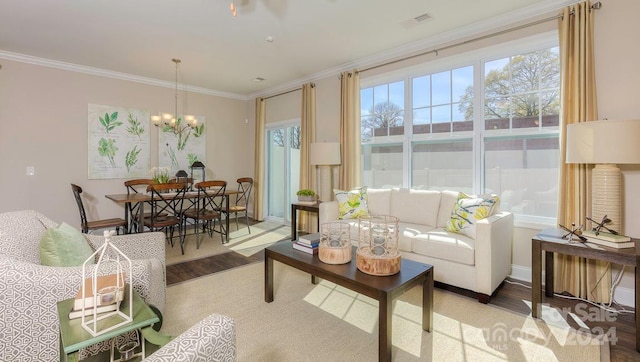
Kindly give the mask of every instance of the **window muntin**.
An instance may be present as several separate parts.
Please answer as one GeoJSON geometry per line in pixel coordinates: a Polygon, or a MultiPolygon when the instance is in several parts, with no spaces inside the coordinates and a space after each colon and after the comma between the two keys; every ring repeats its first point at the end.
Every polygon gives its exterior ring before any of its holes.
{"type": "MultiPolygon", "coordinates": [[[[370,165],[363,171],[370,176],[373,168],[368,160],[372,153],[366,150],[366,143],[382,144],[396,141],[397,147],[387,162],[395,168],[383,170],[394,175],[383,182],[370,182],[371,177],[363,178],[363,185],[377,187],[394,185],[422,189],[448,189],[476,193],[496,193],[504,199],[500,209],[514,212],[517,219],[550,220],[556,216],[558,162],[559,86],[558,48],[555,34],[547,33],[539,36],[474,52],[476,60],[471,60],[471,53],[465,55],[467,66],[455,59],[443,59],[399,71],[397,78],[393,79],[393,73],[385,74],[382,82],[388,85],[403,81],[407,83],[405,99],[407,112],[403,113],[404,137],[399,132],[394,140],[392,132],[374,136],[365,142],[363,132],[363,165],[370,165]],[[443,67],[433,72],[423,71],[427,67],[443,67]],[[535,65],[537,72],[531,72],[530,65],[535,65]]],[[[375,89],[382,91],[385,86],[368,80],[363,83],[361,97],[371,96],[375,89]]]]}

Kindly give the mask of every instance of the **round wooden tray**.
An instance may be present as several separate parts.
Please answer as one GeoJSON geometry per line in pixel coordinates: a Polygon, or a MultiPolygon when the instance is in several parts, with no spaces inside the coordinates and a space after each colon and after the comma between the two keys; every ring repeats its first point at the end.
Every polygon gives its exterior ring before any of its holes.
{"type": "Polygon", "coordinates": [[[367,274],[378,276],[387,276],[396,274],[400,271],[401,261],[401,257],[399,254],[393,257],[385,256],[384,257],[373,255],[366,252],[366,249],[356,251],[356,265],[359,270],[367,274]]]}

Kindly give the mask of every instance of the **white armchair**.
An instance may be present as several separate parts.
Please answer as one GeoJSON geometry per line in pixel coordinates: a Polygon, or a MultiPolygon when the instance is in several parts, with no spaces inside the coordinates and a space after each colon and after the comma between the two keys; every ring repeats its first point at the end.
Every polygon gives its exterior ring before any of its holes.
{"type": "MultiPolygon", "coordinates": [[[[40,265],[39,241],[46,228],[57,227],[56,223],[36,211],[26,210],[0,214],[0,361],[59,361],[59,328],[56,305],[58,301],[71,298],[75,296],[81,283],[82,273],[81,267],[52,267],[40,265]]],[[[163,233],[146,233],[140,234],[113,236],[111,241],[132,260],[133,276],[127,276],[127,282],[132,282],[134,288],[146,302],[163,311],[165,303],[166,280],[165,271],[165,238],[163,233]]],[[[81,351],[80,359],[108,348],[108,343],[102,343],[81,351]]],[[[86,234],[86,238],[94,249],[101,245],[105,240],[102,236],[86,234]]]]}

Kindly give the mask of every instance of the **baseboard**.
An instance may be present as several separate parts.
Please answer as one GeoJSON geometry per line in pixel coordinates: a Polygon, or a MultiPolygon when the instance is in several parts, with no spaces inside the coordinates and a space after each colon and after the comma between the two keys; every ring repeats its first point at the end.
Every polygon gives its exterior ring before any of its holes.
{"type": "MultiPolygon", "coordinates": [[[[635,307],[635,296],[634,289],[630,288],[622,287],[618,286],[615,290],[614,295],[614,300],[618,303],[626,306],[635,307]]],[[[511,265],[511,272],[509,276],[512,279],[526,282],[531,283],[531,268],[517,265],[511,265]]],[[[543,270],[542,281],[544,285],[545,276],[543,270]]]]}

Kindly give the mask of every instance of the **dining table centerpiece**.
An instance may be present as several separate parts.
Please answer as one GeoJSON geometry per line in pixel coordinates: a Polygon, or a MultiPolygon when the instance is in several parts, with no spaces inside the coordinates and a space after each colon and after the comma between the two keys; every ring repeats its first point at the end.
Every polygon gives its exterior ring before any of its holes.
{"type": "Polygon", "coordinates": [[[167,183],[169,180],[169,168],[167,167],[153,167],[150,171],[150,175],[152,178],[155,184],[167,183]]]}

